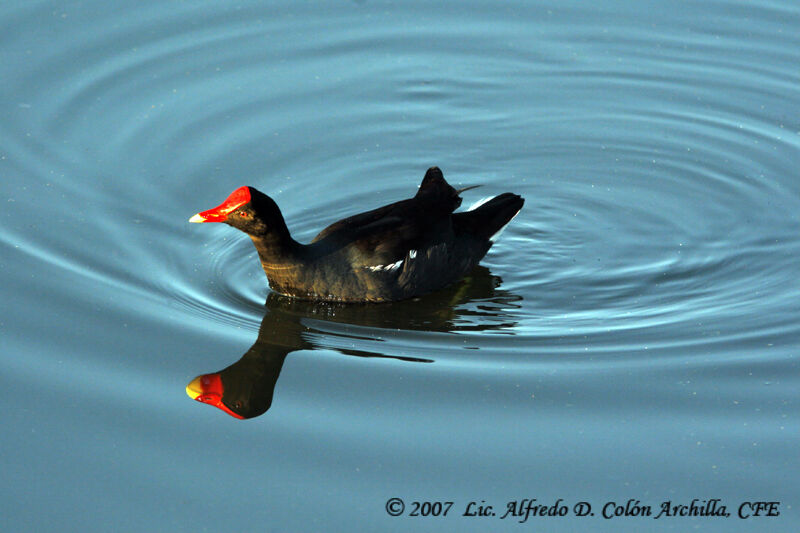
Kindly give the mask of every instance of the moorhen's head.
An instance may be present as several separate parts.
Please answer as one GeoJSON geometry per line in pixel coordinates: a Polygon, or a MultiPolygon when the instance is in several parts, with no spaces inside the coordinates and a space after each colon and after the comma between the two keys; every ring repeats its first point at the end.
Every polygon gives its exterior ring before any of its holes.
{"type": "Polygon", "coordinates": [[[194,400],[217,407],[235,418],[242,419],[247,417],[240,412],[244,406],[240,399],[230,399],[224,400],[225,394],[225,387],[222,380],[222,376],[218,373],[200,375],[193,380],[186,387],[187,394],[194,400]]]}
{"type": "Polygon", "coordinates": [[[192,399],[213,406],[238,419],[247,419],[259,416],[268,410],[272,403],[276,383],[284,360],[289,350],[279,349],[277,354],[273,354],[269,351],[265,354],[256,353],[256,357],[247,357],[258,347],[258,343],[240,360],[222,371],[198,376],[187,385],[186,392],[192,399]]]}
{"type": "Polygon", "coordinates": [[[208,222],[223,222],[250,235],[257,236],[265,235],[273,231],[283,232],[286,226],[277,204],[270,197],[251,187],[243,186],[232,192],[223,203],[216,207],[196,214],[190,218],[189,222],[199,223],[208,222]]]}

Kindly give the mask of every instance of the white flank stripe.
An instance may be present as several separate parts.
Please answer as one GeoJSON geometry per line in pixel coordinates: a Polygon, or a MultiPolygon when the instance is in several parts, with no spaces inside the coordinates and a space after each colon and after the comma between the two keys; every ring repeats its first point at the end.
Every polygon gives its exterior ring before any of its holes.
{"type": "Polygon", "coordinates": [[[382,271],[380,270],[388,271],[392,271],[398,269],[402,265],[403,261],[402,259],[397,262],[385,265],[380,265],[364,267],[372,271],[382,271]]]}

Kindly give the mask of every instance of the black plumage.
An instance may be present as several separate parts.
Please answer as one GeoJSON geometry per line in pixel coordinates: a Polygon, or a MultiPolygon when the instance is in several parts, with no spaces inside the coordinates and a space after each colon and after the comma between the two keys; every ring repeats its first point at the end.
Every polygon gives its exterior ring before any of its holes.
{"type": "Polygon", "coordinates": [[[461,203],[460,193],[467,189],[457,190],[448,184],[437,166],[428,170],[415,197],[346,218],[327,227],[308,244],[300,244],[292,238],[278,206],[271,198],[252,187],[239,188],[219,207],[197,214],[189,220],[196,222],[224,222],[248,234],[253,241],[271,288],[279,293],[300,298],[356,302],[379,302],[400,300],[421,295],[444,287],[460,279],[478,264],[492,245],[490,238],[504,227],[521,209],[524,200],[516,194],[504,193],[469,211],[454,213],[461,203]]]}

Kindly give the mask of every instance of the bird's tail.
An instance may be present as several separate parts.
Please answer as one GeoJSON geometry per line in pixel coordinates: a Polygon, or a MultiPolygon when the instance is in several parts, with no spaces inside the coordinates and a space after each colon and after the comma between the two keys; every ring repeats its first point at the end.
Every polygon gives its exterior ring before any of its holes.
{"type": "Polygon", "coordinates": [[[453,219],[456,230],[466,232],[476,236],[494,240],[504,228],[518,213],[524,204],[524,200],[521,196],[511,193],[503,193],[468,211],[454,214],[453,219]]]}

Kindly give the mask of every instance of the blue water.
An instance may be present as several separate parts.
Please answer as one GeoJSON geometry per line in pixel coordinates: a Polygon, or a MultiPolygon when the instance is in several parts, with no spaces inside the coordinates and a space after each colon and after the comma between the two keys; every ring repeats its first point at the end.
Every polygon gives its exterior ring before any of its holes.
{"type": "Polygon", "coordinates": [[[4,531],[737,531],[800,530],[800,371],[800,218],[800,9],[795,2],[406,2],[355,2],[5,2],[0,9],[0,272],[5,312],[0,315],[1,511],[4,531]],[[338,218],[411,196],[430,165],[439,165],[453,185],[484,185],[465,194],[465,205],[508,190],[526,197],[526,205],[472,276],[452,288],[415,301],[376,307],[296,304],[270,295],[250,239],[226,226],[187,224],[190,215],[217,204],[239,185],[253,185],[275,198],[297,240],[306,241],[338,218]],[[284,358],[268,412],[245,422],[189,399],[183,389],[194,376],[231,366],[256,343],[269,361],[284,358]],[[719,498],[731,517],[602,518],[603,505],[632,499],[653,507],[719,498]],[[560,498],[571,507],[567,517],[500,518],[509,502],[529,498],[550,506],[560,498]],[[737,518],[741,502],[778,500],[780,516],[737,518]],[[447,516],[410,517],[414,502],[455,502],[447,516]],[[469,502],[493,506],[495,517],[462,517],[469,502]],[[395,496],[406,501],[403,516],[389,516],[385,503],[395,496]],[[573,504],[591,502],[595,517],[575,517],[573,504]]]}

